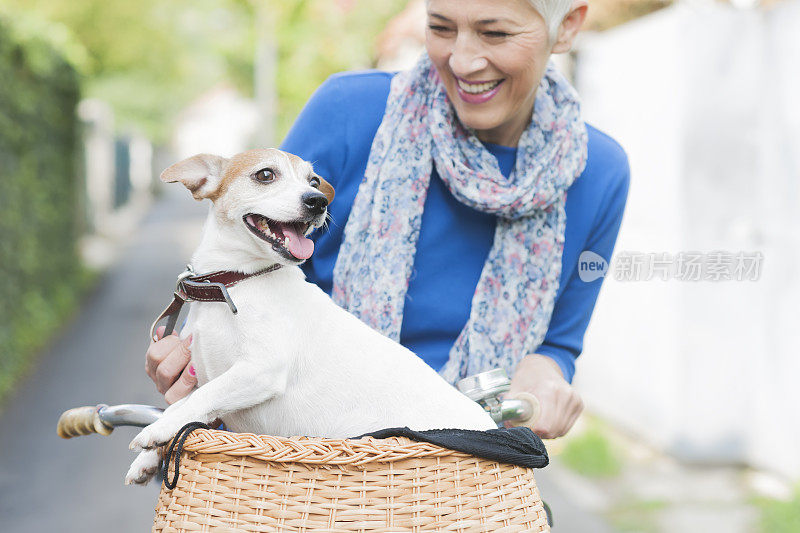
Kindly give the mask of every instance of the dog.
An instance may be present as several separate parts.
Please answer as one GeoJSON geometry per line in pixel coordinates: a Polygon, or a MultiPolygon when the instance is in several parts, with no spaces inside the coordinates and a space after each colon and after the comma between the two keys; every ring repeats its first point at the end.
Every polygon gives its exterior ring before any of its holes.
{"type": "Polygon", "coordinates": [[[306,281],[299,265],[312,255],[314,243],[306,236],[326,222],[328,204],[333,200],[334,190],[307,162],[296,156],[274,149],[257,149],[238,154],[229,159],[203,153],[170,166],[160,175],[163,182],[181,182],[197,200],[210,199],[212,203],[199,246],[191,258],[195,272],[226,270],[254,273],[280,264],[277,270],[251,277],[230,288],[230,296],[238,311],[234,314],[226,303],[210,302],[192,303],[181,336],[192,334],[192,359],[199,385],[192,394],[168,407],[159,420],[144,428],[131,442],[131,450],[142,450],[126,475],[126,483],[146,484],[159,467],[158,447],[165,445],[187,422],[222,420],[229,431],[285,436],[301,435],[336,438],[352,437],[385,428],[406,426],[416,430],[447,428],[486,430],[498,427],[483,408],[460,393],[411,351],[374,330],[337,305],[319,287],[306,281]]]}

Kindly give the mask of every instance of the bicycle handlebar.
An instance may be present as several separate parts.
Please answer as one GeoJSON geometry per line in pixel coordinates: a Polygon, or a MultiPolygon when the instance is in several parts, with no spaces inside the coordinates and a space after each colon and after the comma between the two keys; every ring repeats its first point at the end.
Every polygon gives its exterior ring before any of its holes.
{"type": "MultiPolygon", "coordinates": [[[[468,397],[482,405],[498,425],[507,421],[516,426],[524,426],[532,429],[541,412],[539,401],[534,395],[524,392],[503,396],[510,389],[510,380],[503,369],[495,369],[490,371],[465,378],[458,383],[458,389],[468,397]]],[[[100,404],[96,406],[77,407],[64,412],[58,422],[58,435],[64,439],[95,433],[109,436],[115,427],[122,426],[144,427],[156,421],[162,415],[163,410],[149,405],[126,404],[114,406],[100,404]]]]}
{"type": "Polygon", "coordinates": [[[104,435],[110,435],[115,427],[126,426],[144,427],[156,421],[162,414],[163,410],[152,406],[132,404],[126,404],[111,406],[100,404],[94,407],[90,406],[74,408],[64,412],[60,417],[57,426],[58,435],[64,439],[96,433],[104,435]]]}
{"type": "MultiPolygon", "coordinates": [[[[110,435],[116,427],[125,426],[144,427],[156,421],[162,415],[163,410],[150,405],[128,404],[109,406],[103,403],[95,406],[87,406],[70,409],[61,414],[57,424],[57,431],[59,436],[65,439],[93,434],[110,435]]],[[[495,422],[500,423],[510,421],[512,425],[532,427],[540,413],[539,403],[535,396],[525,393],[519,393],[498,403],[496,408],[490,409],[490,413],[495,422]]]]}

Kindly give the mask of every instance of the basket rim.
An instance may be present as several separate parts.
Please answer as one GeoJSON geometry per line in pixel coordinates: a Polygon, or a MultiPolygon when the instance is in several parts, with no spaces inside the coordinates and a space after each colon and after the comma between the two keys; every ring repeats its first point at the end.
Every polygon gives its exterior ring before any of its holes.
{"type": "Polygon", "coordinates": [[[195,454],[222,454],[236,457],[247,456],[270,462],[339,465],[360,465],[370,463],[388,463],[411,458],[434,458],[477,459],[475,456],[436,445],[428,442],[416,441],[403,437],[391,437],[383,439],[368,437],[348,439],[319,438],[302,436],[286,437],[245,433],[235,433],[221,430],[207,429],[197,429],[190,434],[184,443],[183,451],[195,454]]]}

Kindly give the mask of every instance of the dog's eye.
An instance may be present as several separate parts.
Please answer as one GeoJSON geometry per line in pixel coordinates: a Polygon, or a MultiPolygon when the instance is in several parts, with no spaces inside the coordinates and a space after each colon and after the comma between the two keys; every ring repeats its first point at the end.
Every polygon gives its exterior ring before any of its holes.
{"type": "Polygon", "coordinates": [[[310,186],[314,188],[319,188],[320,184],[321,184],[320,179],[316,177],[312,177],[309,181],[310,186]]]}
{"type": "Polygon", "coordinates": [[[264,183],[270,183],[274,181],[275,177],[274,172],[270,169],[263,169],[258,171],[255,175],[255,179],[259,182],[264,183]]]}

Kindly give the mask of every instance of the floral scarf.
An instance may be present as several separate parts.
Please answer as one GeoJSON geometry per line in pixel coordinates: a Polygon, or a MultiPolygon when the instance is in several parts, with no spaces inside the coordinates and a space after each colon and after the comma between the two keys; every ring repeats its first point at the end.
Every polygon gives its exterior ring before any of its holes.
{"type": "Polygon", "coordinates": [[[463,377],[502,366],[511,374],[522,357],[538,349],[548,328],[560,279],[566,220],[565,207],[567,189],[583,171],[587,156],[587,136],[576,91],[550,63],[536,93],[532,120],[519,141],[515,168],[507,180],[501,173],[497,161],[470,130],[460,123],[447,97],[446,90],[426,53],[411,70],[394,75],[383,120],[374,138],[366,170],[344,231],[344,238],[334,270],[333,298],[338,304],[390,338],[399,340],[403,311],[418,240],[424,204],[433,166],[455,199],[473,208],[497,216],[495,235],[472,300],[470,317],[457,339],[440,374],[452,383],[463,377]]]}

